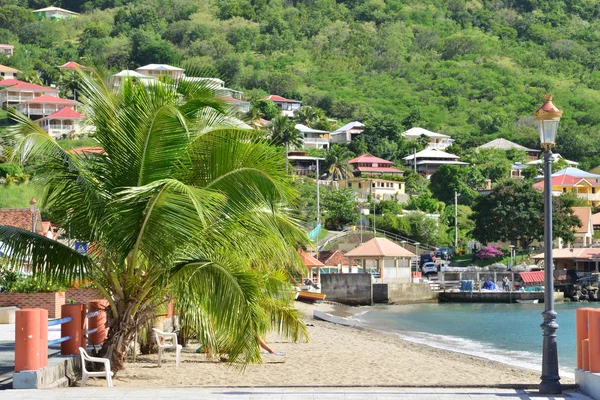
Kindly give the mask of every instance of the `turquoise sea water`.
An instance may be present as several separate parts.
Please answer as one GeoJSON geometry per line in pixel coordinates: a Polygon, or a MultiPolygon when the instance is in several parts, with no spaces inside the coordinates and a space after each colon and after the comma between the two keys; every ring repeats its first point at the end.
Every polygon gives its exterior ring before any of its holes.
{"type": "MultiPolygon", "coordinates": [[[[544,304],[421,304],[401,306],[378,306],[362,308],[354,318],[359,320],[361,325],[374,329],[395,332],[407,340],[469,354],[534,369],[540,369],[542,347],[541,314],[544,304]]],[[[562,375],[571,376],[576,365],[575,340],[575,309],[582,307],[600,307],[600,303],[564,303],[556,305],[558,326],[557,337],[559,360],[562,375]]]]}

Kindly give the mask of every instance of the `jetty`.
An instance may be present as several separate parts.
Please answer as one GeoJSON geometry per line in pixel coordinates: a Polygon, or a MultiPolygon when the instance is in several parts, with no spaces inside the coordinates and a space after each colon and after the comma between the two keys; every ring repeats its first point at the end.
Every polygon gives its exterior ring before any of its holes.
{"type": "MultiPolygon", "coordinates": [[[[544,303],[544,292],[508,291],[458,291],[454,292],[438,292],[438,301],[441,303],[528,303],[536,301],[540,303],[544,303]]],[[[564,302],[564,293],[555,291],[554,296],[555,302],[564,302]]]]}

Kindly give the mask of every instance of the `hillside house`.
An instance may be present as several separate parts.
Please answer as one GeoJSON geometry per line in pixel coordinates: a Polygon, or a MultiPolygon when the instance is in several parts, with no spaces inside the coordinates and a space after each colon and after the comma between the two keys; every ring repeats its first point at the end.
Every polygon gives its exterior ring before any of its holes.
{"type": "MultiPolygon", "coordinates": [[[[559,171],[552,175],[552,193],[555,197],[568,192],[574,193],[580,198],[586,200],[590,206],[600,205],[600,175],[593,174],[571,167],[559,171]]],[[[544,180],[532,185],[537,190],[544,192],[544,180]]]]}
{"type": "Polygon", "coordinates": [[[364,177],[354,177],[352,178],[344,179],[339,182],[340,188],[350,188],[355,192],[357,201],[362,202],[368,201],[370,196],[376,200],[381,201],[381,200],[404,201],[408,200],[405,190],[405,183],[398,181],[385,179],[364,177]]]}
{"type": "Polygon", "coordinates": [[[329,149],[330,143],[330,132],[311,128],[306,126],[302,124],[296,124],[295,128],[301,132],[303,136],[303,148],[325,148],[329,149]]]}
{"type": "Polygon", "coordinates": [[[73,12],[59,7],[50,6],[32,11],[33,14],[39,19],[55,19],[76,18],[80,13],[73,12]]]}
{"type": "Polygon", "coordinates": [[[217,98],[224,101],[229,104],[232,109],[237,112],[242,113],[247,113],[250,111],[250,107],[251,107],[250,103],[247,101],[230,96],[219,96],[215,97],[217,98]]]}
{"type": "Polygon", "coordinates": [[[66,138],[72,135],[83,133],[83,125],[82,123],[86,117],[78,112],[69,107],[64,107],[56,112],[37,120],[36,123],[51,136],[57,139],[66,138]]]}
{"type": "Polygon", "coordinates": [[[538,159],[540,154],[541,150],[531,149],[526,147],[502,138],[498,138],[489,142],[477,147],[477,149],[492,149],[507,150],[514,149],[526,152],[528,157],[530,161],[534,161],[538,159]]]}
{"type": "Polygon", "coordinates": [[[593,236],[594,232],[592,215],[591,211],[591,207],[572,207],[574,213],[580,220],[583,226],[575,228],[575,242],[571,244],[573,248],[574,247],[586,247],[593,243],[593,236]]]}
{"type": "Polygon", "coordinates": [[[301,176],[316,175],[316,164],[318,160],[323,160],[317,157],[308,156],[306,152],[302,151],[288,151],[288,161],[295,174],[301,176]]]}
{"type": "Polygon", "coordinates": [[[79,70],[90,70],[90,68],[73,61],[70,61],[58,67],[56,67],[60,70],[74,70],[72,71],[79,70]]]}
{"type": "MultiPolygon", "coordinates": [[[[562,159],[563,160],[570,166],[575,167],[579,164],[576,162],[564,159],[561,155],[557,153],[553,153],[551,156],[552,160],[553,163],[558,161],[562,159]]],[[[543,165],[543,158],[539,158],[539,159],[525,163],[528,165],[532,165],[542,167],[543,165]]]]}
{"type": "Polygon", "coordinates": [[[184,69],[172,66],[165,64],[150,64],[143,66],[136,69],[137,72],[144,75],[155,78],[158,78],[162,76],[167,76],[175,80],[184,78],[184,69]]]}
{"type": "Polygon", "coordinates": [[[524,177],[523,173],[529,166],[520,162],[516,162],[511,165],[510,176],[513,179],[523,179],[524,177]]]}
{"type": "Polygon", "coordinates": [[[0,44],[0,54],[3,54],[7,56],[8,57],[12,57],[14,54],[14,46],[9,44],[0,44]]]}
{"type": "Polygon", "coordinates": [[[17,110],[28,116],[30,118],[35,119],[48,116],[58,111],[64,107],[74,107],[80,104],[76,101],[49,95],[43,95],[21,103],[16,106],[17,110]]]}
{"type": "Polygon", "coordinates": [[[46,95],[58,97],[58,92],[56,89],[29,83],[14,79],[7,79],[5,80],[0,80],[0,106],[4,107],[17,105],[32,99],[46,95]]]}
{"type": "Polygon", "coordinates": [[[429,148],[415,154],[404,157],[404,162],[407,167],[416,170],[416,172],[428,178],[442,165],[452,165],[465,166],[469,163],[457,161],[460,157],[435,148],[429,148]]]}
{"type": "Polygon", "coordinates": [[[15,79],[16,79],[17,74],[21,72],[22,71],[6,66],[0,64],[0,80],[15,79]]]}
{"type": "Polygon", "coordinates": [[[298,111],[301,107],[302,102],[297,100],[287,99],[281,96],[275,95],[269,95],[261,100],[267,100],[272,101],[282,109],[281,114],[288,117],[294,117],[296,111],[298,111]]]}
{"type": "Polygon", "coordinates": [[[444,150],[450,146],[454,141],[450,136],[430,131],[426,129],[418,127],[414,127],[402,133],[403,137],[408,140],[418,140],[422,136],[426,136],[429,140],[429,144],[427,148],[442,150],[444,150]]]}
{"type": "Polygon", "coordinates": [[[353,121],[337,129],[331,133],[331,144],[347,144],[351,142],[355,138],[362,134],[364,130],[364,124],[357,121],[353,121]]]}
{"type": "Polygon", "coordinates": [[[30,208],[22,208],[17,209],[0,209],[0,225],[10,226],[30,231],[34,231],[39,234],[43,234],[43,227],[41,214],[39,209],[37,208],[32,212],[30,208]]]}
{"type": "Polygon", "coordinates": [[[348,163],[353,166],[353,172],[356,177],[367,175],[374,176],[386,174],[398,175],[402,175],[404,171],[395,168],[393,162],[376,157],[370,154],[364,154],[351,160],[348,163]]]}

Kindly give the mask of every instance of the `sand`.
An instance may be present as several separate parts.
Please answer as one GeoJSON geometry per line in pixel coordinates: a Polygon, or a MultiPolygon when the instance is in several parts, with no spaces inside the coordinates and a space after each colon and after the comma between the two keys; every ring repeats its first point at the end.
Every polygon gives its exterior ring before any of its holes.
{"type": "MultiPolygon", "coordinates": [[[[224,363],[208,362],[204,354],[194,354],[195,345],[183,349],[181,367],[176,369],[174,353],[167,354],[161,367],[156,366],[156,355],[138,356],[136,363],[128,362],[124,370],[119,372],[114,381],[114,386],[228,386],[315,386],[332,385],[336,386],[387,385],[409,386],[504,385],[538,384],[540,372],[529,370],[462,354],[407,342],[395,335],[357,328],[346,327],[312,319],[312,308],[329,312],[334,308],[329,304],[310,305],[299,304],[299,308],[306,313],[306,321],[310,338],[309,343],[292,343],[288,340],[275,337],[267,337],[269,345],[277,351],[284,352],[284,356],[264,355],[264,364],[248,366],[243,372],[224,363]]],[[[95,386],[105,385],[104,380],[93,380],[89,384],[95,386]]],[[[571,383],[569,379],[562,379],[562,383],[571,383]]]]}

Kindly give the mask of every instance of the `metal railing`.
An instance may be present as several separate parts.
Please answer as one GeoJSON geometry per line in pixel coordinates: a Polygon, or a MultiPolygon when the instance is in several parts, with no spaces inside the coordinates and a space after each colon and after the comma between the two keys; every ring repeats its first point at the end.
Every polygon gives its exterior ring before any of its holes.
{"type": "MultiPolygon", "coordinates": [[[[74,317],[69,316],[67,317],[61,318],[48,321],[48,327],[60,325],[72,322],[74,317]]],[[[62,343],[72,339],[72,337],[67,335],[68,336],[61,337],[57,339],[48,340],[48,346],[50,346],[62,343]]],[[[94,311],[86,313],[86,318],[91,318],[98,317],[100,311],[94,311]]],[[[90,329],[86,330],[86,335],[98,332],[98,328],[90,329]]]]}

